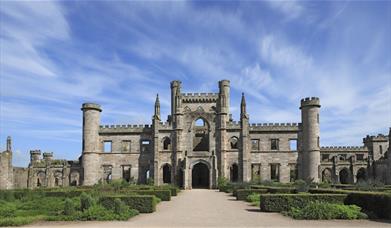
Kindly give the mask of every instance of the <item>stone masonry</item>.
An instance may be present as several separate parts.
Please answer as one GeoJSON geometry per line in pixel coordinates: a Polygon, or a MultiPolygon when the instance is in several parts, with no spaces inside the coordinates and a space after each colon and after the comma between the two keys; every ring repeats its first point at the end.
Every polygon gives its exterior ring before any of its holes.
{"type": "Polygon", "coordinates": [[[53,154],[47,152],[42,154],[40,150],[30,150],[31,161],[27,168],[12,167],[11,139],[7,138],[7,150],[0,154],[0,189],[67,186],[72,185],[93,185],[97,183],[120,179],[130,182],[143,183],[153,181],[155,185],[176,184],[186,189],[201,187],[206,188],[216,188],[219,176],[234,182],[242,182],[272,180],[286,183],[298,179],[312,180],[316,182],[353,183],[361,180],[374,179],[391,184],[391,160],[389,143],[391,135],[366,136],[363,140],[364,147],[320,147],[320,99],[315,97],[302,99],[300,103],[301,115],[301,123],[250,123],[250,116],[247,112],[245,97],[242,93],[240,120],[237,122],[232,119],[230,111],[230,83],[227,79],[218,82],[218,93],[183,93],[181,81],[171,81],[171,113],[164,123],[161,118],[159,97],[157,95],[151,125],[101,125],[100,120],[102,109],[98,104],[86,103],[82,105],[83,123],[82,154],[79,160],[71,161],[53,159],[53,154]]]}

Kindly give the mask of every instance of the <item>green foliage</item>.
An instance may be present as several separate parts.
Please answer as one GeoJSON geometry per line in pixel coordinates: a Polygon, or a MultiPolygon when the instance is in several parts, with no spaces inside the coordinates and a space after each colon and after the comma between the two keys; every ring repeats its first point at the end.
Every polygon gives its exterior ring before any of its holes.
{"type": "Polygon", "coordinates": [[[356,205],[360,207],[365,211],[369,213],[367,214],[373,215],[379,218],[391,219],[391,194],[387,193],[377,193],[373,192],[369,193],[358,192],[354,193],[349,193],[344,203],[349,205],[352,204],[356,205]]]}
{"type": "Polygon", "coordinates": [[[367,180],[359,180],[356,184],[355,189],[363,191],[375,191],[379,189],[383,189],[384,187],[384,183],[380,181],[371,179],[367,180]]]}
{"type": "Polygon", "coordinates": [[[113,210],[115,206],[114,203],[115,199],[119,199],[131,208],[136,210],[140,212],[141,213],[151,213],[155,211],[156,209],[156,205],[158,202],[157,198],[155,196],[147,195],[139,196],[141,195],[131,195],[129,196],[106,196],[100,197],[99,202],[100,204],[106,208],[113,210]]]}
{"type": "Polygon", "coordinates": [[[318,188],[331,188],[331,183],[327,182],[322,182],[318,184],[318,188]]]}
{"type": "Polygon", "coordinates": [[[236,196],[237,200],[246,200],[248,196],[252,194],[257,193],[258,195],[262,193],[267,193],[268,190],[266,189],[240,189],[236,191],[236,196]]]}
{"type": "Polygon", "coordinates": [[[1,204],[0,211],[0,217],[11,217],[15,216],[16,212],[17,209],[15,204],[13,203],[6,202],[2,202],[1,204]]]}
{"type": "Polygon", "coordinates": [[[147,180],[147,185],[153,186],[154,184],[154,179],[151,177],[150,176],[147,180]]]}
{"type": "Polygon", "coordinates": [[[0,218],[0,227],[5,226],[20,226],[32,223],[38,221],[43,220],[47,217],[46,216],[40,215],[38,216],[22,216],[14,217],[0,218]]]}
{"type": "Polygon", "coordinates": [[[117,215],[125,213],[129,208],[126,204],[119,199],[118,198],[114,200],[114,213],[119,214],[117,215]]]}
{"type": "Polygon", "coordinates": [[[260,194],[255,193],[251,193],[253,194],[248,195],[246,201],[251,203],[251,205],[259,207],[260,205],[260,194]]]}
{"type": "Polygon", "coordinates": [[[261,194],[261,201],[260,205],[261,211],[274,212],[288,211],[292,207],[300,208],[304,207],[311,202],[320,201],[318,202],[333,203],[338,203],[343,204],[344,201],[347,195],[339,194],[261,194]]]}
{"type": "Polygon", "coordinates": [[[310,184],[312,183],[309,183],[303,180],[297,180],[294,182],[294,186],[296,190],[298,193],[303,192],[308,192],[309,188],[310,190],[310,184]]]}
{"type": "Polygon", "coordinates": [[[71,199],[66,199],[64,203],[64,215],[71,215],[75,213],[75,207],[71,199]]]}
{"type": "Polygon", "coordinates": [[[163,201],[170,201],[171,199],[171,191],[169,190],[123,190],[125,191],[121,191],[121,193],[131,193],[139,195],[153,195],[159,198],[163,201]]]}
{"type": "Polygon", "coordinates": [[[365,214],[361,212],[361,208],[355,205],[350,205],[334,204],[321,202],[315,201],[317,202],[311,202],[302,208],[293,207],[289,211],[284,213],[296,219],[322,220],[331,219],[363,219],[368,217],[365,214]]]}
{"type": "Polygon", "coordinates": [[[94,202],[93,198],[88,194],[84,192],[80,195],[80,208],[83,212],[84,211],[88,209],[93,206],[94,202]]]}

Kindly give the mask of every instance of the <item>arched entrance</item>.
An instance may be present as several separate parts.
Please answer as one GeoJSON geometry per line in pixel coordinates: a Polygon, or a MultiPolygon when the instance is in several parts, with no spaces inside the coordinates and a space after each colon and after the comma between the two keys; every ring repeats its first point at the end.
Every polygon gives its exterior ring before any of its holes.
{"type": "Polygon", "coordinates": [[[171,183],[171,168],[169,164],[165,164],[163,167],[163,183],[171,183]]]}
{"type": "Polygon", "coordinates": [[[360,168],[357,172],[356,179],[357,177],[357,182],[361,182],[366,181],[367,177],[366,170],[365,168],[360,168]]]}
{"type": "Polygon", "coordinates": [[[322,175],[322,182],[331,183],[332,181],[332,173],[331,169],[327,168],[323,170],[322,175]]]}
{"type": "Polygon", "coordinates": [[[341,185],[342,184],[348,184],[349,182],[349,173],[347,169],[348,168],[346,168],[342,169],[339,173],[339,177],[341,185]]]}
{"type": "Polygon", "coordinates": [[[230,167],[230,181],[233,182],[238,182],[238,166],[236,163],[234,164],[230,167]]]}
{"type": "Polygon", "coordinates": [[[209,169],[207,165],[203,163],[200,162],[200,163],[195,164],[192,169],[192,187],[195,188],[209,188],[209,169]]]}

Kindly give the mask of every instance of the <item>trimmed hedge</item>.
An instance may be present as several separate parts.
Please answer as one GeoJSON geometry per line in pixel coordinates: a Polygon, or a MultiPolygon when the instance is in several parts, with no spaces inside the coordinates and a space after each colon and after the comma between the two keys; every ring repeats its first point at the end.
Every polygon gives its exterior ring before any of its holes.
{"type": "Polygon", "coordinates": [[[124,190],[120,192],[123,193],[133,193],[139,195],[153,195],[159,198],[163,201],[170,201],[171,199],[171,191],[169,190],[124,190]]]}
{"type": "Polygon", "coordinates": [[[132,209],[138,210],[141,213],[151,213],[155,211],[156,209],[157,200],[155,196],[151,195],[136,195],[126,196],[122,195],[124,196],[104,196],[100,197],[99,202],[100,204],[106,208],[110,209],[114,209],[115,202],[114,204],[115,199],[119,199],[132,209]]]}
{"type": "Polygon", "coordinates": [[[350,193],[345,200],[345,204],[349,204],[348,205],[352,204],[356,205],[360,207],[365,211],[374,213],[378,218],[391,219],[391,194],[387,193],[374,193],[376,192],[368,193],[362,193],[356,192],[358,193],[350,193]]]}
{"type": "Polygon", "coordinates": [[[311,202],[316,202],[316,201],[320,202],[335,203],[343,204],[345,199],[348,195],[338,194],[261,194],[260,197],[261,202],[260,203],[260,207],[261,211],[272,212],[276,212],[289,211],[290,208],[294,207],[299,208],[303,208],[311,202]]]}
{"type": "Polygon", "coordinates": [[[309,193],[318,194],[345,194],[352,193],[352,191],[345,190],[339,189],[327,189],[320,188],[316,189],[309,189],[309,193]]]}
{"type": "Polygon", "coordinates": [[[237,189],[236,196],[237,200],[247,200],[247,197],[252,194],[255,193],[260,193],[258,194],[267,193],[268,190],[266,189],[239,189],[238,191],[237,189]]]}

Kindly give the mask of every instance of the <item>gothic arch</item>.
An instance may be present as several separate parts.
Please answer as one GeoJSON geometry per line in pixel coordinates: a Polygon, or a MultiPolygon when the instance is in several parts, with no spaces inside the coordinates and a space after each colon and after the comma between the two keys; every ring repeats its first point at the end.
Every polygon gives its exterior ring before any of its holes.
{"type": "Polygon", "coordinates": [[[367,179],[367,172],[366,168],[362,167],[358,169],[356,175],[357,182],[364,181],[368,180],[367,179]]]}
{"type": "Polygon", "coordinates": [[[229,143],[230,149],[239,149],[239,138],[235,136],[233,136],[229,139],[229,143]]]}
{"type": "Polygon", "coordinates": [[[348,184],[350,181],[349,182],[350,176],[349,172],[350,173],[348,168],[342,168],[339,172],[339,182],[342,184],[348,184]]]}
{"type": "Polygon", "coordinates": [[[80,182],[80,175],[78,171],[72,171],[70,174],[70,176],[69,181],[70,181],[69,185],[72,186],[78,186],[80,182]]]}
{"type": "Polygon", "coordinates": [[[163,149],[164,150],[171,150],[171,141],[170,137],[166,136],[162,139],[163,149]]]}
{"type": "Polygon", "coordinates": [[[324,182],[331,183],[332,181],[332,170],[329,168],[325,168],[322,172],[322,182],[324,182]]]}

